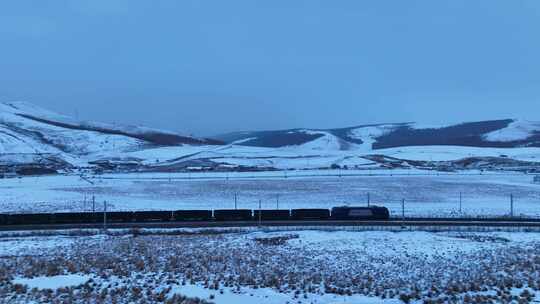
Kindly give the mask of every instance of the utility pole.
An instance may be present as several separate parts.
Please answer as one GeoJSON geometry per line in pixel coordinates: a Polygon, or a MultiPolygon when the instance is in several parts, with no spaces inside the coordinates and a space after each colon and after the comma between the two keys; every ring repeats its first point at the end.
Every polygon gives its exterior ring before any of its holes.
{"type": "Polygon", "coordinates": [[[462,210],[462,192],[460,192],[459,195],[459,212],[461,216],[462,210]]]}
{"type": "Polygon", "coordinates": [[[92,212],[95,213],[95,197],[93,194],[92,199],[92,212]]]}
{"type": "Polygon", "coordinates": [[[259,200],[259,220],[258,218],[259,223],[259,227],[261,226],[262,216],[261,207],[262,203],[260,199],[259,200]]]}
{"type": "Polygon", "coordinates": [[[368,191],[367,196],[367,206],[370,207],[370,194],[368,191]]]}
{"type": "Polygon", "coordinates": [[[512,193],[510,196],[510,216],[513,217],[514,215],[514,198],[512,193]]]}
{"type": "Polygon", "coordinates": [[[405,199],[402,199],[402,220],[406,219],[405,218],[405,213],[404,209],[405,203],[405,199]]]}
{"type": "Polygon", "coordinates": [[[276,209],[279,209],[279,194],[277,194],[276,199],[276,209]]]}
{"type": "Polygon", "coordinates": [[[237,194],[235,191],[234,196],[234,207],[236,211],[237,208],[237,194]]]}
{"type": "Polygon", "coordinates": [[[107,203],[108,202],[104,201],[103,214],[103,225],[105,232],[107,229],[107,203]]]}

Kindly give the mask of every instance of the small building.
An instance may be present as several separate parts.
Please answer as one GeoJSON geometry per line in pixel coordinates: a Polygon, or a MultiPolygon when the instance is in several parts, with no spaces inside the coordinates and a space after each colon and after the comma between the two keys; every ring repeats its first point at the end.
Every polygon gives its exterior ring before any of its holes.
{"type": "Polygon", "coordinates": [[[533,182],[536,183],[540,183],[540,175],[535,175],[533,179],[533,182]]]}

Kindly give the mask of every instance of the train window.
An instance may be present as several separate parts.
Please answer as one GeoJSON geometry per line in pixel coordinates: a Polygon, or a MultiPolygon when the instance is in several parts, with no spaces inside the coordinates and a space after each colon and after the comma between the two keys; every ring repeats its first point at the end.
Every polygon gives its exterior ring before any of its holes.
{"type": "Polygon", "coordinates": [[[373,214],[372,210],[368,209],[350,209],[349,212],[348,216],[353,217],[366,217],[373,216],[373,214]]]}

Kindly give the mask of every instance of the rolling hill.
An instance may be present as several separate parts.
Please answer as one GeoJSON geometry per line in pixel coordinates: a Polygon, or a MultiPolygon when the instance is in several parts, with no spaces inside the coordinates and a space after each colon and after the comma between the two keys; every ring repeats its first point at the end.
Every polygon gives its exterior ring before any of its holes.
{"type": "Polygon", "coordinates": [[[410,146],[454,146],[477,147],[505,148],[528,147],[540,147],[540,122],[534,122],[509,119],[488,121],[463,123],[454,125],[438,126],[425,126],[414,123],[403,123],[364,125],[346,128],[330,129],[294,129],[275,131],[236,132],[215,136],[214,138],[233,144],[247,146],[276,148],[280,147],[303,146],[316,148],[319,144],[321,148],[330,147],[340,150],[361,150],[365,151],[410,146]]]}
{"type": "Polygon", "coordinates": [[[350,168],[360,169],[385,168],[450,169],[501,168],[540,169],[540,123],[513,119],[465,123],[454,125],[431,126],[409,123],[375,124],[333,129],[296,129],[272,131],[237,132],[217,136],[212,139],[199,138],[145,127],[116,125],[93,122],[83,122],[22,102],[0,103],[0,175],[10,171],[20,174],[37,174],[75,172],[87,170],[105,172],[213,170],[227,171],[350,168]]]}
{"type": "Polygon", "coordinates": [[[179,147],[197,147],[221,144],[217,140],[197,138],[159,130],[142,127],[114,125],[95,122],[80,122],[73,119],[24,102],[6,102],[0,104],[0,165],[21,164],[34,164],[52,163],[46,160],[54,159],[55,167],[84,166],[90,161],[98,160],[104,157],[114,157],[119,158],[130,157],[129,153],[166,146],[179,147]]]}

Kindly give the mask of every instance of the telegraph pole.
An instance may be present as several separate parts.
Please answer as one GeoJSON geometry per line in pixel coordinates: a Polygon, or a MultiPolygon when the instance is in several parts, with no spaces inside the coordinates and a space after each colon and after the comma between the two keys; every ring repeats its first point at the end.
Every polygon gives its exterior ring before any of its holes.
{"type": "Polygon", "coordinates": [[[367,196],[367,206],[370,207],[370,194],[368,191],[367,196]]]}
{"type": "Polygon", "coordinates": [[[513,217],[514,215],[514,198],[512,193],[510,196],[510,216],[513,217]]]}
{"type": "Polygon", "coordinates": [[[103,214],[103,225],[105,232],[107,229],[107,203],[108,202],[104,201],[103,214]]]}
{"type": "Polygon", "coordinates": [[[461,216],[462,210],[462,192],[460,192],[459,195],[459,212],[461,216]]]}
{"type": "Polygon", "coordinates": [[[262,215],[261,208],[262,210],[261,205],[262,203],[260,199],[259,200],[259,216],[258,220],[259,222],[259,226],[261,226],[262,215]]]}
{"type": "Polygon", "coordinates": [[[276,199],[276,209],[279,209],[279,194],[277,194],[276,199]]]}
{"type": "Polygon", "coordinates": [[[92,212],[95,213],[95,197],[93,194],[92,199],[92,212]]]}
{"type": "Polygon", "coordinates": [[[236,211],[237,208],[237,194],[235,191],[234,196],[234,207],[236,211]]]}
{"type": "Polygon", "coordinates": [[[402,199],[402,220],[406,219],[405,218],[405,213],[404,209],[405,203],[405,199],[402,199]]]}

